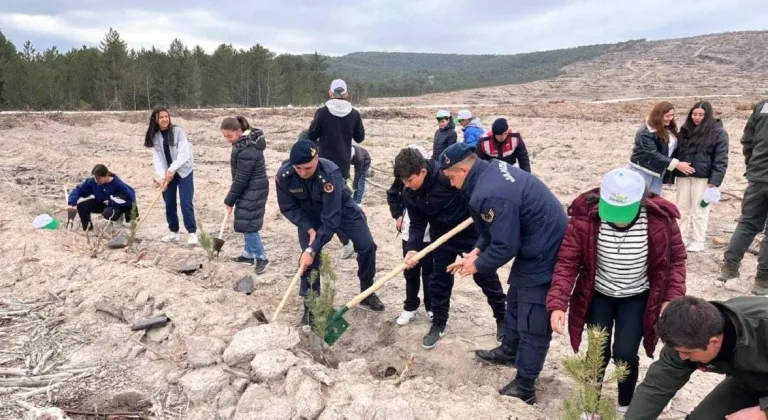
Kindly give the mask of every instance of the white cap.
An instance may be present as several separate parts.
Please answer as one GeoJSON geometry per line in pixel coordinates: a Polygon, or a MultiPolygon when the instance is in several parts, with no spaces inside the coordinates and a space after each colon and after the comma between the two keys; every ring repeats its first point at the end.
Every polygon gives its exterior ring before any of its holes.
{"type": "Polygon", "coordinates": [[[329,90],[335,95],[339,95],[339,96],[343,95],[347,93],[347,86],[344,80],[338,79],[336,79],[332,81],[332,82],[329,90]]]}
{"type": "Polygon", "coordinates": [[[451,115],[449,111],[445,110],[439,110],[436,114],[436,118],[439,119],[444,119],[442,118],[449,119],[451,115]]]}
{"type": "Polygon", "coordinates": [[[619,168],[611,171],[604,176],[601,182],[600,191],[599,214],[602,220],[615,223],[628,223],[632,221],[638,213],[641,201],[645,193],[646,185],[644,178],[638,173],[631,169],[627,168],[619,168]]]}
{"type": "Polygon", "coordinates": [[[459,120],[467,120],[472,119],[472,114],[469,110],[465,109],[458,111],[457,118],[459,120]]]}

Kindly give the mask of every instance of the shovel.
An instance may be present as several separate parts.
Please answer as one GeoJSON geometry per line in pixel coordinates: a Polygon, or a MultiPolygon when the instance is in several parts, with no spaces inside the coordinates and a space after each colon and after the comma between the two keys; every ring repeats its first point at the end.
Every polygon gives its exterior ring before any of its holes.
{"type": "Polygon", "coordinates": [[[67,222],[65,226],[65,229],[70,230],[74,227],[74,221],[75,217],[77,214],[77,210],[75,209],[69,209],[68,198],[69,194],[66,188],[67,187],[64,187],[65,197],[65,202],[67,206],[68,216],[67,222]]]}
{"type": "MultiPolygon", "coordinates": [[[[347,304],[333,313],[328,320],[324,341],[330,346],[334,344],[348,328],[350,324],[342,317],[346,312],[355,307],[361,302],[379,289],[388,281],[398,275],[407,268],[406,263],[400,263],[397,267],[376,282],[370,287],[347,303],[347,304]]],[[[470,218],[464,221],[420,251],[410,259],[418,261],[435,249],[472,224],[473,220],[470,218]]]]}
{"type": "Polygon", "coordinates": [[[222,248],[225,242],[225,241],[221,239],[223,234],[224,229],[227,221],[228,220],[229,212],[225,211],[225,216],[222,222],[219,233],[218,238],[214,238],[214,242],[213,247],[216,252],[218,258],[218,255],[222,248]]]}
{"type": "Polygon", "coordinates": [[[143,217],[139,218],[138,222],[134,231],[134,235],[138,232],[139,228],[143,222],[149,214],[156,203],[161,196],[163,192],[163,189],[161,188],[154,200],[152,202],[146,213],[145,213],[143,217]]]}
{"type": "Polygon", "coordinates": [[[302,273],[300,266],[295,275],[291,281],[280,302],[271,319],[271,322],[274,323],[277,317],[283,308],[289,296],[291,291],[294,287],[297,282],[300,278],[302,273]]]}

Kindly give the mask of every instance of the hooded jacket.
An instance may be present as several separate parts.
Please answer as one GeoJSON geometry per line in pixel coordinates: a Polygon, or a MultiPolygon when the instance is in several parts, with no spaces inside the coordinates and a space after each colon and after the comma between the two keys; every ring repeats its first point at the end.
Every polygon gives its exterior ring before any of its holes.
{"type": "MultiPolygon", "coordinates": [[[[568,311],[568,329],[573,350],[578,353],[594,290],[597,261],[597,242],[601,222],[598,214],[599,188],[582,194],[573,201],[568,210],[570,217],[564,238],[559,251],[546,304],[548,311],[568,311]]],[[[650,292],[643,320],[643,344],[648,356],[652,358],[658,339],[653,327],[660,314],[662,303],[684,295],[686,291],[685,279],[687,253],[678,226],[679,212],[674,204],[656,195],[644,199],[648,222],[648,277],[650,292]]]]}
{"type": "Polygon", "coordinates": [[[262,227],[266,204],[269,192],[269,181],[267,177],[264,154],[266,143],[263,130],[256,128],[243,132],[243,136],[232,144],[231,161],[232,184],[225,200],[225,205],[235,207],[234,216],[234,231],[241,233],[251,233],[260,231],[262,227]]]}
{"type": "Polygon", "coordinates": [[[322,107],[317,110],[308,131],[307,138],[318,143],[318,155],[336,164],[339,168],[344,179],[350,178],[351,147],[353,138],[358,144],[365,140],[365,133],[363,123],[358,111],[354,109],[349,101],[342,99],[331,99],[322,107]]]}
{"type": "Polygon", "coordinates": [[[438,128],[435,133],[433,142],[432,159],[438,159],[441,153],[449,146],[457,142],[457,133],[455,129],[455,124],[450,118],[448,124],[443,128],[438,128]]]}
{"type": "Polygon", "coordinates": [[[476,146],[480,138],[484,136],[485,130],[482,126],[479,118],[473,118],[467,126],[462,128],[464,135],[464,143],[472,146],[476,146]]]}
{"type": "MultiPolygon", "coordinates": [[[[687,132],[682,127],[679,138],[679,142],[675,156],[679,161],[689,162],[696,171],[690,177],[708,179],[708,183],[719,187],[723,181],[728,165],[729,141],[729,137],[720,120],[716,120],[713,129],[717,138],[715,142],[705,149],[699,150],[685,150],[685,147],[679,147],[687,141],[687,132]]],[[[677,177],[688,177],[688,176],[679,171],[675,170],[674,175],[677,177]]]]}

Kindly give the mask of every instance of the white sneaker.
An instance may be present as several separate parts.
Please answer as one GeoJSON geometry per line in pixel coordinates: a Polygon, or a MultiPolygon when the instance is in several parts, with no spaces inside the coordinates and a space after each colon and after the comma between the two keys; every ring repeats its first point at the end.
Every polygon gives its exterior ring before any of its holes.
{"type": "Polygon", "coordinates": [[[623,418],[625,416],[628,409],[628,406],[623,406],[617,405],[616,411],[619,418],[623,418]]]}
{"type": "Polygon", "coordinates": [[[343,259],[348,259],[352,257],[355,253],[352,241],[350,241],[345,245],[343,246],[340,252],[340,258],[343,259]]]}
{"type": "Polygon", "coordinates": [[[193,246],[199,245],[198,244],[198,237],[196,233],[191,233],[189,234],[188,235],[188,239],[187,244],[193,246]]]}
{"type": "Polygon", "coordinates": [[[165,243],[175,242],[179,242],[180,238],[179,234],[174,232],[170,232],[170,233],[166,235],[161,238],[161,241],[165,243]]]}
{"type": "Polygon", "coordinates": [[[697,241],[693,241],[687,248],[687,251],[691,253],[696,253],[703,252],[705,249],[705,244],[702,242],[697,241]]]}
{"type": "Polygon", "coordinates": [[[410,323],[415,317],[417,312],[415,311],[406,311],[404,310],[401,314],[396,321],[398,325],[403,326],[404,326],[410,323]]]}
{"type": "Polygon", "coordinates": [[[434,315],[432,311],[428,311],[427,310],[426,315],[430,322],[433,320],[434,315]]]}

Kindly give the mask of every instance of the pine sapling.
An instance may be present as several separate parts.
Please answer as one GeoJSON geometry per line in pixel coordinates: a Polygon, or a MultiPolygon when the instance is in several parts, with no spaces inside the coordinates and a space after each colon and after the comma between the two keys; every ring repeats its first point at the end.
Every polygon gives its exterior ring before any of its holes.
{"type": "Polygon", "coordinates": [[[572,356],[563,360],[564,374],[575,381],[575,387],[573,395],[563,402],[564,420],[614,420],[619,418],[613,401],[606,398],[601,398],[601,391],[604,384],[615,382],[619,383],[626,379],[628,372],[628,368],[625,362],[615,363],[615,367],[612,373],[603,379],[604,371],[602,366],[603,360],[603,349],[608,344],[609,336],[606,330],[601,327],[589,327],[587,331],[588,345],[586,354],[572,356]]]}
{"type": "Polygon", "coordinates": [[[214,240],[213,236],[202,228],[202,224],[200,224],[198,231],[199,245],[207,252],[207,256],[209,261],[213,261],[216,255],[216,252],[214,246],[214,240]]]}
{"type": "Polygon", "coordinates": [[[310,289],[305,299],[308,308],[313,317],[312,331],[319,337],[325,337],[328,320],[334,311],[333,305],[336,291],[335,286],[337,276],[333,268],[331,257],[323,251],[320,255],[321,262],[319,269],[312,270],[308,281],[310,285],[310,289]],[[318,294],[312,287],[317,281],[321,281],[321,292],[318,294]]]}
{"type": "Polygon", "coordinates": [[[130,223],[130,232],[128,240],[128,246],[132,248],[134,246],[138,224],[138,212],[137,203],[134,201],[131,208],[130,215],[131,220],[130,223]]]}

